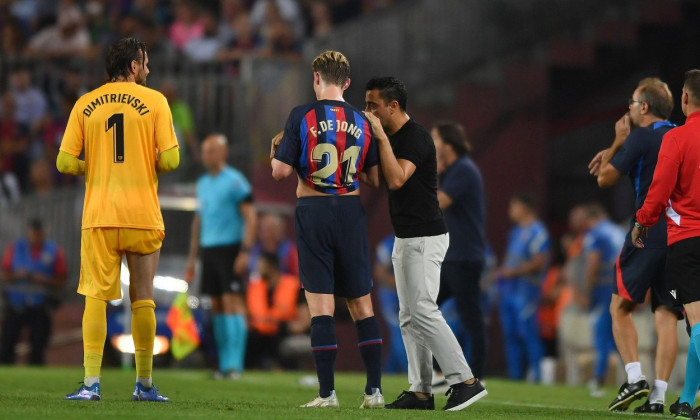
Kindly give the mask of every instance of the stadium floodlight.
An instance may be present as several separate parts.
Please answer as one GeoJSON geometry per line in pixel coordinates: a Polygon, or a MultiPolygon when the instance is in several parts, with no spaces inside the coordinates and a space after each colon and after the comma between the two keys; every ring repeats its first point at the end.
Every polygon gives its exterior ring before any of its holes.
{"type": "MultiPolygon", "coordinates": [[[[128,353],[132,354],[135,353],[135,348],[133,338],[131,334],[120,334],[112,337],[111,341],[114,348],[123,353],[128,353]]],[[[163,354],[169,351],[170,344],[168,338],[161,335],[157,335],[154,340],[153,353],[155,355],[163,354]]]]}

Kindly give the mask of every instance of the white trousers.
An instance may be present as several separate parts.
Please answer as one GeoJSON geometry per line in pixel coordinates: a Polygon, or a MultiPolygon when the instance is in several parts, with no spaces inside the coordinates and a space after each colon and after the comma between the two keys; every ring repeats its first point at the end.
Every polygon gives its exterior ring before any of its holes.
{"type": "Polygon", "coordinates": [[[412,392],[430,393],[432,380],[432,359],[434,355],[442,370],[449,385],[453,385],[473,378],[472,372],[466,361],[462,350],[456,338],[446,322],[436,303],[440,287],[440,275],[441,265],[449,244],[449,234],[435,236],[408,238],[396,238],[392,255],[392,259],[399,302],[399,322],[408,360],[408,376],[412,392]]]}

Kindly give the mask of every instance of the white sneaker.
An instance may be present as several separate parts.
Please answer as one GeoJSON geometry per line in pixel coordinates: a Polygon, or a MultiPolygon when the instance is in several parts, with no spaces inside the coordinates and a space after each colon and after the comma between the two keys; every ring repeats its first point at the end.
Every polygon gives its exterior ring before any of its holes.
{"type": "Polygon", "coordinates": [[[361,409],[370,408],[384,408],[385,404],[385,400],[384,400],[383,396],[378,388],[373,388],[373,391],[371,395],[363,395],[363,401],[359,408],[361,409]]]}
{"type": "Polygon", "coordinates": [[[339,408],[339,403],[334,389],[329,396],[325,398],[318,396],[313,400],[308,403],[304,404],[299,407],[303,408],[324,408],[328,407],[333,408],[339,408]]]}

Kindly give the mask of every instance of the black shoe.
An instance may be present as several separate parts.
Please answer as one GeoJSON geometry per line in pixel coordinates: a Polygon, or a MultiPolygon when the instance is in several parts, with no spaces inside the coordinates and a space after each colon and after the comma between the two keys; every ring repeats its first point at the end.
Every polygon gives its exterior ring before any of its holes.
{"type": "Polygon", "coordinates": [[[680,404],[679,397],[676,401],[669,406],[669,411],[671,415],[675,416],[677,415],[680,404]]]}
{"type": "Polygon", "coordinates": [[[634,409],[634,413],[658,414],[664,414],[664,404],[658,403],[650,403],[648,399],[644,404],[634,409]]]}
{"type": "Polygon", "coordinates": [[[449,395],[448,401],[443,410],[450,411],[458,411],[463,409],[482,398],[488,394],[487,390],[483,386],[477,378],[474,383],[470,384],[460,383],[451,386],[445,395],[449,395]]]}
{"type": "Polygon", "coordinates": [[[638,399],[640,399],[649,395],[650,391],[648,382],[644,379],[642,379],[632,384],[624,383],[620,388],[618,392],[618,396],[612,401],[608,408],[609,411],[626,411],[632,402],[638,399]]]}
{"type": "Polygon", "coordinates": [[[394,402],[385,405],[384,409],[407,409],[430,410],[435,410],[434,399],[434,395],[430,394],[430,398],[422,399],[417,396],[415,392],[409,391],[403,391],[394,402]]]}
{"type": "Polygon", "coordinates": [[[681,403],[678,401],[673,405],[675,405],[673,414],[676,418],[689,419],[693,418],[694,413],[692,408],[689,403],[681,403]]]}

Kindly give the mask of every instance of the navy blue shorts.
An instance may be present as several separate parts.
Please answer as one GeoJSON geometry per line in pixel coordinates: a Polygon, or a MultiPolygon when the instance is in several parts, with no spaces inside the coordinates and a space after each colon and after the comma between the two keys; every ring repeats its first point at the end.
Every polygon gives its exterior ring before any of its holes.
{"type": "Polygon", "coordinates": [[[368,243],[366,217],[359,196],[326,196],[299,198],[295,214],[295,227],[299,261],[300,280],[305,290],[312,293],[333,294],[340,297],[353,298],[364,296],[370,293],[372,285],[370,252],[368,243]]]}
{"type": "Polygon", "coordinates": [[[672,295],[666,281],[666,260],[667,250],[650,248],[639,249],[626,242],[621,251],[616,264],[616,280],[613,285],[613,293],[629,301],[642,304],[645,300],[647,292],[651,289],[651,299],[652,311],[655,311],[658,306],[664,306],[670,309],[677,315],[679,319],[683,319],[682,306],[677,303],[672,295]]]}

